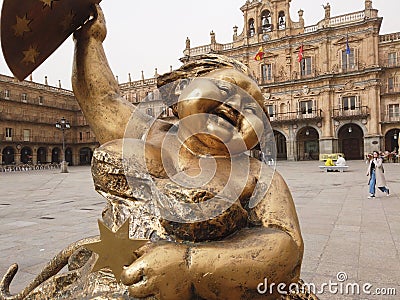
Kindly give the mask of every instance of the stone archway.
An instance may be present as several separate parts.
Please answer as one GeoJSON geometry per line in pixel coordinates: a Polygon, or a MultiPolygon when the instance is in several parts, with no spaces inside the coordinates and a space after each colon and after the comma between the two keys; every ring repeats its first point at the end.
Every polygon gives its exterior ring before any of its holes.
{"type": "Polygon", "coordinates": [[[47,162],[47,149],[44,147],[40,147],[39,149],[38,147],[37,154],[37,163],[39,164],[43,164],[47,162]]]}
{"type": "Polygon", "coordinates": [[[73,153],[71,148],[69,146],[67,149],[66,147],[65,154],[65,161],[69,163],[68,164],[69,166],[73,165],[73,153]]]}
{"type": "Polygon", "coordinates": [[[317,130],[311,126],[307,126],[299,130],[297,134],[297,160],[319,160],[319,134],[317,130]]]}
{"type": "Polygon", "coordinates": [[[80,155],[80,165],[90,165],[92,160],[93,152],[89,147],[83,147],[85,148],[81,148],[79,153],[80,155]]]}
{"type": "Polygon", "coordinates": [[[340,128],[338,132],[339,152],[343,153],[348,160],[363,159],[364,153],[364,134],[362,128],[358,125],[353,123],[349,123],[344,125],[340,128]]]}
{"type": "Polygon", "coordinates": [[[276,156],[278,160],[287,160],[287,141],[285,136],[280,132],[276,130],[273,131],[274,134],[276,146],[276,156]]]}
{"type": "Polygon", "coordinates": [[[400,128],[396,128],[389,130],[385,135],[385,146],[384,150],[387,151],[391,152],[395,151],[398,153],[399,153],[399,149],[400,141],[399,142],[400,134],[400,128]]]}
{"type": "Polygon", "coordinates": [[[29,147],[23,147],[21,150],[21,163],[27,164],[28,163],[32,163],[32,149],[29,147]]]}
{"type": "Polygon", "coordinates": [[[9,146],[7,147],[5,147],[2,152],[2,164],[7,165],[15,163],[15,151],[13,147],[9,146]]]}
{"type": "Polygon", "coordinates": [[[56,147],[52,149],[52,163],[60,163],[60,156],[61,152],[60,148],[56,147]]]}

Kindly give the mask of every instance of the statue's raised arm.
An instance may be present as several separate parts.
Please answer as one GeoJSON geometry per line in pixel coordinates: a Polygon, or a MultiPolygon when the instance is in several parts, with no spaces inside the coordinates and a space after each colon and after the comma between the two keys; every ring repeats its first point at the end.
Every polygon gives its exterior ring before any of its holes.
{"type": "MultiPolygon", "coordinates": [[[[118,83],[115,78],[108,63],[102,44],[106,36],[107,30],[104,16],[100,6],[94,5],[93,17],[88,21],[78,30],[74,33],[75,48],[72,79],[73,90],[88,123],[101,144],[112,140],[124,138],[125,128],[128,123],[130,118],[135,110],[135,106],[122,97],[119,88],[118,83]]],[[[136,113],[136,125],[130,136],[136,138],[141,138],[151,117],[144,114],[136,113]]]]}

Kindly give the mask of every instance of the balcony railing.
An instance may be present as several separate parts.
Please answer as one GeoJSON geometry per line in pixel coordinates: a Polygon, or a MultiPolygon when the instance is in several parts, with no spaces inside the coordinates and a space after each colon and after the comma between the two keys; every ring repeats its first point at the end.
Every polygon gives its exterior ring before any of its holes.
{"type": "Polygon", "coordinates": [[[74,139],[71,141],[75,144],[87,144],[96,143],[98,142],[96,138],[95,137],[92,137],[88,138],[79,139],[74,139]]]}
{"type": "Polygon", "coordinates": [[[356,117],[358,118],[367,117],[369,116],[369,110],[368,106],[362,106],[360,107],[349,107],[348,109],[344,108],[334,109],[333,112],[333,118],[336,119],[352,119],[356,117]]]}
{"type": "Polygon", "coordinates": [[[42,84],[25,80],[23,81],[19,81],[13,77],[12,77],[5,75],[0,75],[0,82],[4,82],[8,83],[12,82],[14,84],[42,90],[46,90],[54,92],[58,94],[62,94],[70,96],[74,96],[73,92],[69,90],[64,89],[57,87],[50,86],[45,84],[42,84]]]}
{"type": "Polygon", "coordinates": [[[351,13],[335,17],[330,18],[329,22],[329,26],[333,27],[334,26],[339,26],[343,24],[347,24],[355,22],[362,20],[364,20],[365,16],[365,11],[361,11],[359,12],[351,13]]]}
{"type": "MultiPolygon", "coordinates": [[[[20,121],[21,122],[30,122],[35,123],[50,124],[54,125],[56,121],[54,118],[47,115],[41,115],[37,116],[12,113],[4,112],[0,112],[0,120],[20,121]]],[[[76,124],[72,124],[73,126],[76,124]]]]}
{"type": "Polygon", "coordinates": [[[396,59],[389,59],[381,60],[381,66],[387,68],[391,68],[400,67],[400,61],[397,57],[396,59]]]}
{"type": "MultiPolygon", "coordinates": [[[[62,142],[61,138],[50,137],[36,136],[28,136],[14,135],[11,137],[7,137],[2,140],[7,142],[22,143],[32,143],[51,144],[61,144],[62,142]]],[[[65,142],[68,143],[72,143],[73,138],[67,138],[67,136],[65,142]]]]}
{"type": "Polygon", "coordinates": [[[282,113],[277,113],[271,116],[270,117],[270,121],[273,123],[281,123],[298,121],[300,122],[306,120],[321,120],[322,118],[322,110],[320,109],[313,109],[315,110],[311,110],[304,112],[305,111],[301,111],[282,113]]]}
{"type": "Polygon", "coordinates": [[[133,81],[125,83],[120,84],[119,86],[121,90],[128,90],[132,88],[145,87],[149,86],[154,87],[156,87],[157,83],[157,79],[155,78],[149,78],[149,79],[133,81]]]}
{"type": "Polygon", "coordinates": [[[225,44],[215,43],[216,44],[211,44],[190,48],[186,55],[188,55],[193,57],[205,54],[214,53],[220,53],[224,51],[228,51],[233,49],[234,47],[234,43],[229,43],[225,44]]]}
{"type": "Polygon", "coordinates": [[[398,33],[393,33],[382,35],[379,36],[380,41],[381,43],[386,42],[396,41],[400,40],[400,32],[396,32],[398,33]]]}
{"type": "MultiPolygon", "coordinates": [[[[0,142],[4,142],[23,143],[28,144],[26,143],[48,144],[61,144],[62,142],[61,137],[54,137],[32,136],[27,136],[15,135],[11,137],[5,137],[3,133],[1,136],[0,134],[0,142]]],[[[78,138],[66,137],[65,142],[67,144],[89,144],[98,143],[97,139],[94,137],[80,139],[78,138]]]]}
{"type": "Polygon", "coordinates": [[[381,94],[387,94],[396,93],[400,93],[400,84],[385,84],[381,86],[381,94]]]}
{"type": "Polygon", "coordinates": [[[385,113],[387,114],[383,114],[381,120],[382,118],[382,123],[400,123],[400,114],[390,115],[392,114],[385,113]]]}
{"type": "MultiPolygon", "coordinates": [[[[365,11],[358,11],[360,12],[356,12],[338,16],[330,18],[329,21],[329,27],[333,27],[340,26],[344,24],[348,24],[364,20],[365,18],[365,11]]],[[[310,33],[318,31],[320,29],[324,28],[323,23],[324,22],[320,22],[317,24],[305,27],[304,30],[305,33],[310,33]]]]}

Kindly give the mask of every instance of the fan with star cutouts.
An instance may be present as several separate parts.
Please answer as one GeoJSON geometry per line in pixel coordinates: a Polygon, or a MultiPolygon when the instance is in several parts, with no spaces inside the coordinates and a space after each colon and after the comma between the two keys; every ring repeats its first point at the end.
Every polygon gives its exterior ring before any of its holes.
{"type": "Polygon", "coordinates": [[[1,42],[5,61],[16,78],[23,80],[48,58],[65,40],[89,18],[92,5],[102,0],[4,0],[1,15],[1,42]]]}

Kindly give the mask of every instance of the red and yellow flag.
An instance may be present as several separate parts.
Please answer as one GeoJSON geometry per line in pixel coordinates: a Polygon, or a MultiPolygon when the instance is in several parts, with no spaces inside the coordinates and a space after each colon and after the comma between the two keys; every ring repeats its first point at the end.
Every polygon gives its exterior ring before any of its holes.
{"type": "Polygon", "coordinates": [[[301,62],[303,59],[303,51],[304,53],[303,45],[301,45],[298,55],[298,62],[301,62]]]}
{"type": "Polygon", "coordinates": [[[261,46],[258,51],[258,52],[255,57],[254,59],[257,61],[259,61],[263,58],[264,54],[263,47],[261,46]]]}

